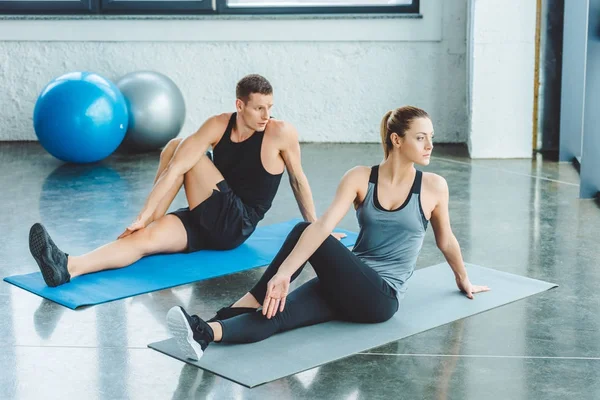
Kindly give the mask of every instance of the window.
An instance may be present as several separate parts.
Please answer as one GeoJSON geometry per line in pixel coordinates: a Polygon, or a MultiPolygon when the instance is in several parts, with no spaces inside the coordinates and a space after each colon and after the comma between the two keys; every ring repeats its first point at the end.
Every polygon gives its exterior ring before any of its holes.
{"type": "Polygon", "coordinates": [[[357,14],[367,13],[390,14],[415,14],[419,12],[419,0],[0,0],[0,14],[206,14],[220,15],[237,14],[272,15],[279,14],[357,14]]]}
{"type": "Polygon", "coordinates": [[[401,5],[410,5],[413,0],[309,0],[305,1],[293,0],[226,0],[227,4],[230,6],[253,6],[257,7],[266,6],[344,6],[366,6],[401,5]]]}
{"type": "Polygon", "coordinates": [[[0,0],[0,14],[46,14],[67,13],[71,14],[94,13],[97,9],[97,0],[16,0],[0,0]]]}
{"type": "Polygon", "coordinates": [[[100,13],[113,14],[210,14],[215,12],[215,2],[220,0],[127,0],[90,0],[100,2],[100,13]]]}
{"type": "Polygon", "coordinates": [[[241,13],[246,14],[322,14],[329,13],[333,14],[346,13],[418,13],[419,9],[418,4],[419,0],[224,0],[223,7],[225,13],[237,14],[241,13]]]}

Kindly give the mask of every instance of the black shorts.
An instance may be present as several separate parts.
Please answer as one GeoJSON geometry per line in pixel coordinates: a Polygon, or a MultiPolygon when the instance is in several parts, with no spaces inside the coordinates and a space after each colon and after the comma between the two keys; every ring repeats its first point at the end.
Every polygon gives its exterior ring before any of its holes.
{"type": "Polygon", "coordinates": [[[182,222],[186,230],[188,242],[186,252],[193,252],[205,249],[222,250],[232,249],[242,244],[254,230],[256,226],[252,221],[241,199],[234,194],[224,179],[216,185],[219,190],[214,190],[210,197],[193,209],[182,208],[170,213],[178,217],[182,222]]]}

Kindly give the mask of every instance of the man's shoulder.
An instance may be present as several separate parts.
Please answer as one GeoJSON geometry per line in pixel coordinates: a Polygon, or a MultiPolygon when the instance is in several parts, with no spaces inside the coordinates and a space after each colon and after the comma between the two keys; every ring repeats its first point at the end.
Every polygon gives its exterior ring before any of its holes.
{"type": "Polygon", "coordinates": [[[280,140],[298,140],[297,132],[294,126],[290,123],[279,119],[271,118],[269,121],[265,130],[265,135],[280,140]]]}
{"type": "Polygon", "coordinates": [[[211,138],[211,140],[218,140],[222,136],[225,131],[232,113],[224,113],[213,115],[207,118],[202,125],[198,130],[193,136],[198,137],[198,138],[207,136],[211,138]]]}
{"type": "Polygon", "coordinates": [[[214,126],[222,125],[226,127],[228,124],[231,117],[233,113],[231,112],[227,112],[225,113],[217,114],[210,117],[206,120],[211,122],[216,125],[214,126]]]}

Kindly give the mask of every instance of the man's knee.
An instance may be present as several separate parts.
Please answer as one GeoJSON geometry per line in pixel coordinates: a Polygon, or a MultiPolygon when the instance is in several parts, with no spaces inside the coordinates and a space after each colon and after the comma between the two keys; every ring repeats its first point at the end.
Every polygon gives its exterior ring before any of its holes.
{"type": "Polygon", "coordinates": [[[151,230],[146,227],[132,233],[130,236],[131,240],[128,244],[139,251],[141,256],[144,256],[150,253],[151,247],[151,230]]]}
{"type": "Polygon", "coordinates": [[[161,152],[161,160],[167,159],[167,161],[171,159],[175,151],[180,144],[183,140],[183,138],[177,138],[170,140],[165,146],[161,152]]]}
{"type": "MultiPolygon", "coordinates": [[[[166,221],[162,218],[158,218],[147,226],[134,232],[132,235],[136,240],[136,244],[141,250],[145,251],[153,249],[160,245],[165,239],[165,229],[168,229],[169,224],[165,224],[166,221]]],[[[170,216],[166,216],[163,218],[173,218],[170,216]]]]}

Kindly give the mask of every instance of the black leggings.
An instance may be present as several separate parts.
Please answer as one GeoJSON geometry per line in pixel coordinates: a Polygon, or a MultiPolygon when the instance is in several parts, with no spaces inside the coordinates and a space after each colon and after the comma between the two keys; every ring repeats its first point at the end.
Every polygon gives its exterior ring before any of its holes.
{"type": "MultiPolygon", "coordinates": [[[[333,236],[329,236],[308,260],[318,276],[291,292],[287,297],[284,312],[279,312],[269,320],[260,312],[240,315],[220,322],[223,328],[222,342],[237,343],[248,343],[263,340],[276,333],[337,319],[362,323],[374,323],[383,322],[391,318],[398,311],[399,304],[394,291],[380,276],[333,236]]],[[[279,267],[291,252],[309,223],[301,222],[294,227],[280,250],[259,281],[250,292],[260,304],[264,303],[268,282],[277,272],[279,267]]],[[[298,276],[306,263],[292,277],[292,281],[298,276]]]]}

